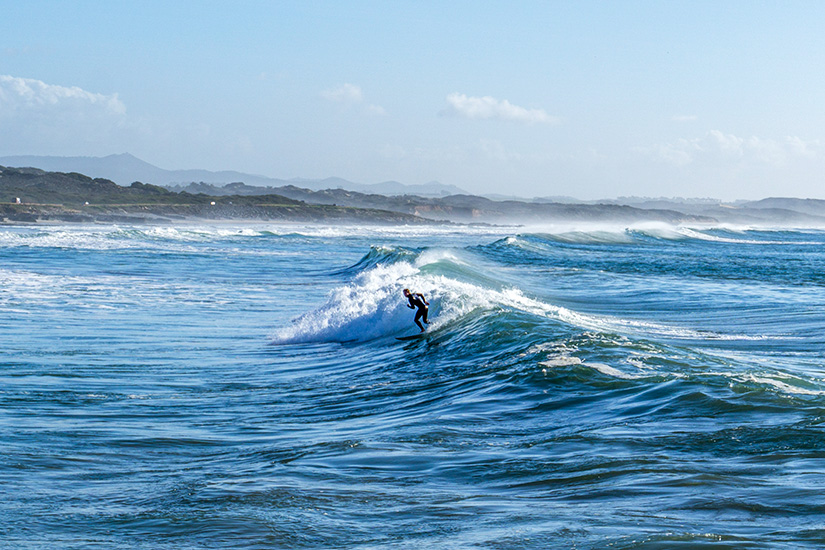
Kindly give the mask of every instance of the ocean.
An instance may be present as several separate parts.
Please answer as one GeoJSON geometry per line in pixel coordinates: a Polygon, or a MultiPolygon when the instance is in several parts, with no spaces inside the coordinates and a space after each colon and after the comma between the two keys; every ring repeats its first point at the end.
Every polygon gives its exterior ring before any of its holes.
{"type": "Polygon", "coordinates": [[[167,226],[48,225],[0,227],[0,548],[7,549],[516,549],[770,549],[825,548],[825,231],[817,229],[604,224],[536,227],[367,227],[222,223],[167,226]],[[423,293],[430,302],[430,326],[419,340],[397,341],[418,331],[401,289],[423,293]]]}

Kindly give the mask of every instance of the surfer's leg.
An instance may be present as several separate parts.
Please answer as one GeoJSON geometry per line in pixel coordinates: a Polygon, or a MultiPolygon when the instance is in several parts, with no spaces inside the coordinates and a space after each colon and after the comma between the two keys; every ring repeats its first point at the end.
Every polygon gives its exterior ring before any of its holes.
{"type": "Polygon", "coordinates": [[[428,317],[428,308],[424,308],[423,311],[423,321],[425,324],[429,324],[428,317]]]}
{"type": "Polygon", "coordinates": [[[414,322],[418,325],[422,332],[425,330],[419,319],[425,314],[419,309],[416,314],[414,320],[414,322]]]}

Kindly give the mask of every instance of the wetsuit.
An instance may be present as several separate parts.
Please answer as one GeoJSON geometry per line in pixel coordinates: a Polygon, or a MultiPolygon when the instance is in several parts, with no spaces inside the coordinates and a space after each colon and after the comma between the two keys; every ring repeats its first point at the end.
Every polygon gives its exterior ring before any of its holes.
{"type": "Polygon", "coordinates": [[[409,302],[408,307],[411,309],[417,309],[414,320],[423,333],[425,329],[419,320],[423,318],[423,323],[428,324],[428,304],[422,294],[418,293],[410,293],[407,297],[409,302]]]}

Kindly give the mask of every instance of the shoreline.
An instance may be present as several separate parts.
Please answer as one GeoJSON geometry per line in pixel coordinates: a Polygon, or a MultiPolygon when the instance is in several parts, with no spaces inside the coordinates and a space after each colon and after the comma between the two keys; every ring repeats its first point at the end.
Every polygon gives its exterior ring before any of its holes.
{"type": "Polygon", "coordinates": [[[234,221],[267,222],[366,223],[372,225],[453,225],[453,222],[433,220],[412,215],[383,210],[321,205],[246,205],[217,204],[129,205],[90,205],[71,207],[56,204],[0,203],[0,225],[46,225],[66,223],[89,224],[101,223],[168,224],[191,222],[230,222],[234,221]]]}

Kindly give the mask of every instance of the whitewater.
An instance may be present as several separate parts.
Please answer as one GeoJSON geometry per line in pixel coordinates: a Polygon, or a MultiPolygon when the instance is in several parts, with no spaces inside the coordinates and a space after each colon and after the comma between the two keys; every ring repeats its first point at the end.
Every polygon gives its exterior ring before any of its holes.
{"type": "Polygon", "coordinates": [[[370,227],[228,222],[155,226],[65,225],[0,227],[0,549],[390,548],[767,549],[825,548],[825,256],[825,229],[722,226],[621,225],[370,227]],[[431,303],[429,330],[418,340],[397,340],[418,332],[402,289],[423,293],[431,303]]]}

